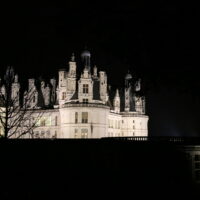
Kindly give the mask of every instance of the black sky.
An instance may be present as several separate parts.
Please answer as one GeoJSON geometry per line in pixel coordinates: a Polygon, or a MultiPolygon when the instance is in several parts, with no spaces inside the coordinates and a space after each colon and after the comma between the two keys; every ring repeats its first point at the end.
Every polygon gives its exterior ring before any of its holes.
{"type": "Polygon", "coordinates": [[[92,61],[99,69],[107,70],[109,83],[115,87],[121,87],[126,73],[129,69],[136,77],[141,77],[145,86],[145,90],[147,98],[147,112],[150,118],[149,125],[150,135],[200,136],[200,125],[198,116],[200,108],[200,83],[198,70],[199,64],[197,57],[197,37],[198,33],[197,6],[191,2],[161,1],[88,1],[69,0],[63,3],[50,3],[46,4],[26,3],[6,3],[0,7],[1,19],[1,54],[0,65],[2,74],[7,65],[13,65],[16,70],[19,74],[21,79],[41,76],[45,78],[56,77],[58,68],[65,66],[73,51],[78,59],[81,52],[86,44],[92,55],[92,61]]]}

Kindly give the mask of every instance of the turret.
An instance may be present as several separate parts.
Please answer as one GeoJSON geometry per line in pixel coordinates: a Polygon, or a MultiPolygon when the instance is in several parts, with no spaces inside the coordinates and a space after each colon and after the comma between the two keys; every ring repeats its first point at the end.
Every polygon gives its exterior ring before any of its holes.
{"type": "Polygon", "coordinates": [[[141,79],[139,79],[135,84],[135,91],[140,91],[141,89],[141,79]]]}
{"type": "Polygon", "coordinates": [[[5,85],[2,85],[0,89],[2,89],[0,91],[3,96],[7,95],[6,94],[6,92],[5,85]]]}
{"type": "Polygon", "coordinates": [[[67,83],[66,81],[67,86],[66,95],[67,100],[69,100],[72,96],[76,90],[76,66],[75,57],[73,53],[70,61],[69,64],[69,71],[67,75],[67,83]]]}
{"type": "Polygon", "coordinates": [[[58,95],[59,93],[58,97],[59,103],[60,105],[64,104],[67,96],[67,74],[65,69],[60,69],[59,72],[59,76],[58,91],[58,95]]]}
{"type": "Polygon", "coordinates": [[[142,97],[138,96],[135,96],[135,111],[141,114],[143,109],[142,110],[143,106],[142,97]]]}
{"type": "Polygon", "coordinates": [[[66,69],[60,69],[59,72],[59,87],[66,87],[66,69]]]}
{"type": "Polygon", "coordinates": [[[51,87],[52,85],[51,96],[51,100],[50,100],[52,105],[56,103],[56,79],[52,78],[54,79],[50,79],[51,87]]]}
{"type": "Polygon", "coordinates": [[[90,71],[90,61],[91,55],[89,51],[88,50],[84,50],[81,55],[82,61],[84,65],[84,67],[88,68],[89,73],[90,71]]]}
{"type": "Polygon", "coordinates": [[[46,106],[49,106],[50,104],[50,88],[48,84],[47,85],[45,88],[45,83],[43,80],[41,83],[41,90],[44,102],[45,107],[46,106]]]}
{"type": "Polygon", "coordinates": [[[12,84],[12,92],[11,96],[14,104],[17,106],[19,106],[19,97],[20,85],[18,81],[18,75],[15,75],[14,80],[14,82],[12,84]]]}
{"type": "Polygon", "coordinates": [[[107,100],[107,76],[105,72],[104,71],[100,71],[99,73],[100,87],[100,96],[101,100],[105,103],[107,100]]]}
{"type": "Polygon", "coordinates": [[[44,101],[45,106],[49,106],[50,104],[50,88],[48,83],[47,86],[45,88],[44,101]]]}
{"type": "Polygon", "coordinates": [[[35,79],[28,79],[28,90],[30,91],[35,89],[35,79]]]}
{"type": "Polygon", "coordinates": [[[25,91],[24,94],[24,101],[23,103],[24,107],[31,108],[35,108],[37,106],[38,102],[38,94],[35,84],[35,79],[28,79],[28,91],[25,91]]]}
{"type": "Polygon", "coordinates": [[[116,92],[113,103],[114,107],[114,111],[117,113],[121,112],[120,111],[120,101],[119,92],[117,88],[116,92]]]}
{"type": "Polygon", "coordinates": [[[130,111],[130,99],[131,85],[132,76],[129,72],[125,77],[125,111],[128,112],[130,111]]]}
{"type": "Polygon", "coordinates": [[[93,71],[93,78],[97,78],[97,68],[98,67],[94,66],[93,71]]]}
{"type": "Polygon", "coordinates": [[[68,77],[75,78],[76,76],[76,65],[74,53],[73,52],[71,59],[71,61],[69,63],[69,70],[68,77]]]}

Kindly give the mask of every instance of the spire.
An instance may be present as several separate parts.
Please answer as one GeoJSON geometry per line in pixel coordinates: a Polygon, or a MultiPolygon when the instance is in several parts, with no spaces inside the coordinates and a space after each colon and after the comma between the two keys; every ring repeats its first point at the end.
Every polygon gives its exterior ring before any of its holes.
{"type": "Polygon", "coordinates": [[[14,78],[14,82],[17,83],[18,83],[18,75],[16,74],[14,78]]]}
{"type": "Polygon", "coordinates": [[[97,69],[96,64],[93,69],[93,76],[96,77],[97,77],[97,69]]]}
{"type": "Polygon", "coordinates": [[[113,105],[114,103],[114,111],[117,113],[121,112],[120,111],[120,102],[119,91],[120,90],[116,89],[116,94],[115,95],[113,105]]]}
{"type": "Polygon", "coordinates": [[[129,87],[131,82],[132,76],[129,71],[128,69],[128,72],[125,77],[125,87],[128,88],[129,87]]]}
{"type": "Polygon", "coordinates": [[[74,53],[72,53],[71,60],[73,62],[75,62],[75,57],[74,53]]]}
{"type": "Polygon", "coordinates": [[[91,55],[89,51],[88,50],[84,50],[81,54],[81,57],[85,68],[88,68],[88,71],[90,71],[90,59],[91,55]]]}
{"type": "Polygon", "coordinates": [[[119,97],[119,90],[117,88],[116,91],[115,97],[119,97]]]}
{"type": "Polygon", "coordinates": [[[140,79],[136,82],[135,87],[135,91],[140,91],[141,89],[141,79],[140,79]]]}

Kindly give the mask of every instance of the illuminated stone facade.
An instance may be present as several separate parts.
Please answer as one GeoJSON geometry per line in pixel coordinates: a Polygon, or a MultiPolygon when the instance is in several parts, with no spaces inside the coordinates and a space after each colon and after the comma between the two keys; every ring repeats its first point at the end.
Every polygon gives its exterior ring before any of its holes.
{"type": "MultiPolygon", "coordinates": [[[[140,80],[133,80],[132,75],[128,73],[125,78],[125,87],[122,89],[111,90],[107,83],[107,74],[103,71],[99,71],[95,65],[92,69],[90,62],[90,52],[84,51],[81,55],[83,63],[83,71],[79,76],[77,73],[77,65],[73,54],[71,58],[68,69],[60,69],[58,73],[58,81],[51,79],[48,84],[42,80],[28,79],[28,87],[35,90],[35,96],[32,101],[30,107],[37,107],[37,113],[42,112],[42,116],[37,123],[34,132],[34,138],[93,138],[110,137],[133,136],[148,136],[148,117],[145,113],[145,99],[141,92],[141,85],[140,80]]],[[[14,92],[18,91],[20,86],[17,87],[18,80],[15,82],[14,92]]],[[[27,134],[23,137],[29,137],[27,134]]]]}

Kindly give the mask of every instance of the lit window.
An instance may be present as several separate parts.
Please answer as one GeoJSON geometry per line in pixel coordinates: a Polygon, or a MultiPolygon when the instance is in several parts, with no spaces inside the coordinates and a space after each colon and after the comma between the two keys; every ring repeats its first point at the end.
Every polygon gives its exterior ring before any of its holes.
{"type": "Polygon", "coordinates": [[[88,129],[81,129],[81,138],[88,138],[88,129]]]}
{"type": "Polygon", "coordinates": [[[88,112],[82,112],[82,123],[88,123],[88,112]]]}
{"type": "Polygon", "coordinates": [[[39,131],[36,131],[35,134],[35,138],[39,138],[39,131]]]}
{"type": "Polygon", "coordinates": [[[88,103],[88,99],[83,99],[83,103],[88,103]]]}
{"type": "Polygon", "coordinates": [[[52,135],[52,138],[57,138],[57,132],[56,130],[54,135],[52,135]]]}
{"type": "Polygon", "coordinates": [[[46,133],[48,139],[50,136],[50,130],[47,130],[46,133]]]}
{"type": "Polygon", "coordinates": [[[74,138],[78,138],[78,129],[74,129],[74,138]]]}
{"type": "Polygon", "coordinates": [[[41,131],[41,138],[45,138],[45,131],[41,131]]]}
{"type": "Polygon", "coordinates": [[[65,100],[66,96],[66,92],[63,92],[62,95],[62,100],[65,100]]]}
{"type": "Polygon", "coordinates": [[[83,84],[83,93],[86,94],[88,93],[88,84],[83,84]]]}
{"type": "Polygon", "coordinates": [[[58,124],[58,118],[59,117],[55,116],[55,126],[59,125],[58,124]]]}
{"type": "Polygon", "coordinates": [[[40,126],[46,126],[46,122],[45,118],[42,118],[40,121],[40,126]]]}
{"type": "Polygon", "coordinates": [[[51,116],[45,118],[46,120],[46,126],[51,126],[51,116]]]}
{"type": "Polygon", "coordinates": [[[75,112],[75,123],[78,123],[78,112],[75,112]]]}

